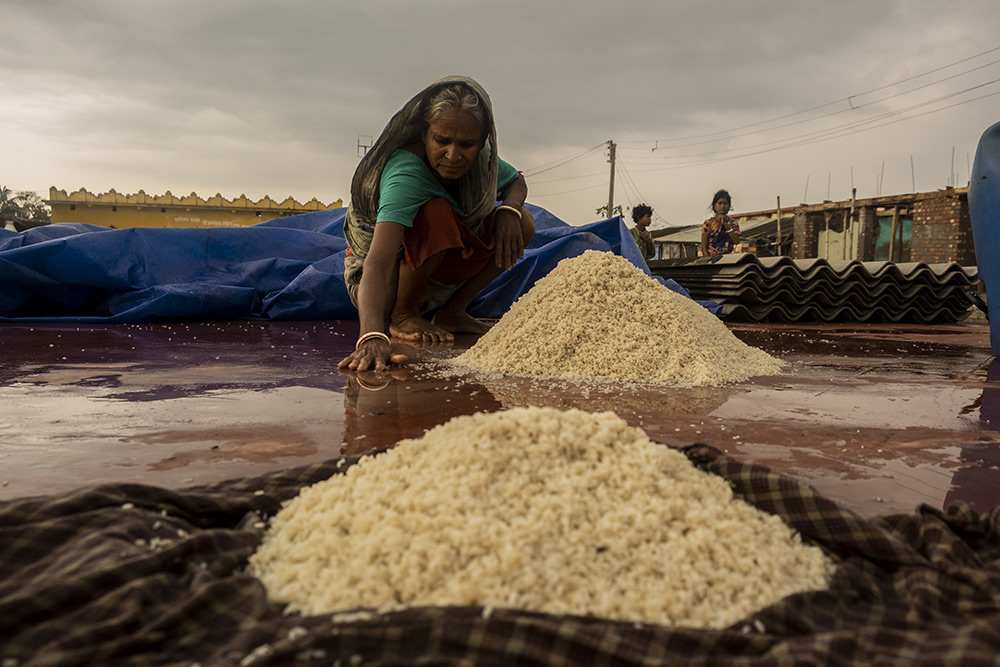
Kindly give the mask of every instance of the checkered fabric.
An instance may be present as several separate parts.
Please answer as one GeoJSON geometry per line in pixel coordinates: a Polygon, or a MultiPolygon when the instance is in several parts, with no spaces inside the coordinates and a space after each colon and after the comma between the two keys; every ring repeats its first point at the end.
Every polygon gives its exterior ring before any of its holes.
{"type": "Polygon", "coordinates": [[[267,519],[305,486],[342,472],[336,461],[176,492],[142,485],[110,484],[55,496],[0,502],[0,667],[56,665],[485,665],[626,665],[731,664],[740,665],[999,664],[1000,643],[1000,507],[981,516],[959,502],[943,512],[924,507],[911,514],[865,520],[816,493],[811,487],[761,466],[736,461],[711,448],[697,444],[684,450],[695,465],[729,480],[737,494],[763,510],[779,515],[803,536],[840,560],[830,589],[793,595],[724,630],[705,630],[475,607],[421,608],[313,616],[283,615],[281,606],[269,603],[261,582],[243,572],[248,558],[258,546],[267,519]]]}

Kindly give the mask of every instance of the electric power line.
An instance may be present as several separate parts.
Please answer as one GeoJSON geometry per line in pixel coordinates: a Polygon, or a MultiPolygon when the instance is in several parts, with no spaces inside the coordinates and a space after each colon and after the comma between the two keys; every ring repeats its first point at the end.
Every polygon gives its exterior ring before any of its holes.
{"type": "Polygon", "coordinates": [[[709,159],[664,167],[658,167],[649,169],[637,170],[642,172],[659,171],[666,171],[710,164],[782,150],[788,148],[796,147],[844,137],[879,128],[939,112],[1000,94],[1000,91],[991,93],[940,108],[927,111],[922,113],[893,120],[870,127],[861,127],[849,132],[842,129],[830,133],[825,136],[821,136],[784,145],[723,158],[709,159]]]}
{"type": "MultiPolygon", "coordinates": [[[[853,108],[852,99],[860,97],[905,83],[952,67],[1000,50],[999,46],[940,67],[859,93],[774,118],[756,122],[724,130],[670,139],[654,140],[667,142],[682,141],[726,134],[782,120],[837,104],[847,102],[853,108]]],[[[1000,61],[994,61],[946,78],[933,83],[944,81],[988,66],[1000,61]]],[[[629,145],[634,144],[648,145],[651,141],[630,141],[622,143],[629,145]]],[[[917,90],[927,85],[912,89],[917,90]]]]}
{"type": "MultiPolygon", "coordinates": [[[[668,150],[715,143],[719,141],[735,139],[812,122],[838,115],[855,111],[942,83],[989,66],[1000,63],[1000,58],[985,65],[910,89],[867,102],[851,106],[847,109],[841,109],[824,114],[760,130],[727,136],[716,139],[671,145],[668,150]]],[[[647,160],[669,159],[669,157],[658,158],[645,156],[647,160]]]]}
{"type": "Polygon", "coordinates": [[[621,170],[623,188],[625,191],[626,197],[629,201],[630,207],[638,203],[642,203],[645,199],[642,195],[634,181],[631,177],[625,164],[620,157],[616,159],[621,170]],[[630,190],[634,198],[629,196],[630,190]]]}
{"type": "Polygon", "coordinates": [[[559,167],[581,158],[605,146],[607,142],[603,142],[591,148],[580,152],[566,158],[561,158],[531,169],[524,169],[525,176],[534,176],[559,167]]]}
{"type": "Polygon", "coordinates": [[[532,180],[532,186],[569,180],[574,180],[582,178],[587,178],[597,176],[605,176],[606,172],[601,172],[569,177],[537,181],[539,180],[532,180]]]}
{"type": "MultiPolygon", "coordinates": [[[[726,155],[759,148],[774,147],[769,149],[750,153],[741,153],[731,157],[740,157],[778,150],[788,147],[794,147],[827,139],[846,136],[870,129],[865,126],[927,106],[1000,82],[1000,78],[899,109],[886,112],[866,119],[856,120],[832,127],[752,145],[706,152],[659,158],[655,158],[657,162],[685,160],[726,155]]],[[[916,114],[900,120],[907,120],[920,117],[927,114],[979,100],[991,95],[986,95],[920,114],[916,114]]],[[[689,166],[706,162],[686,162],[681,166],[689,166]]],[[[653,158],[637,158],[638,161],[649,163],[653,158]]],[[[892,123],[883,123],[874,127],[881,127],[892,123]]]]}
{"type": "MultiPolygon", "coordinates": [[[[667,156],[660,158],[638,157],[639,162],[689,160],[693,158],[708,158],[669,166],[636,170],[640,172],[664,171],[716,163],[839,138],[935,113],[1000,94],[996,92],[935,109],[893,120],[888,119],[997,83],[1000,79],[994,80],[862,120],[855,120],[833,127],[744,147],[683,156],[667,156]],[[744,150],[744,152],[726,157],[711,157],[744,150]]],[[[792,126],[863,108],[942,83],[1000,62],[996,60],[911,89],[856,105],[852,100],[935,73],[999,50],[997,47],[928,71],[834,101],[775,118],[721,131],[672,140],[675,141],[721,135],[782,120],[847,101],[851,108],[758,131],[764,132],[792,126]]],[[[602,143],[567,157],[554,160],[523,172],[529,177],[553,170],[580,159],[604,147],[608,142],[602,143]]],[[[641,200],[642,196],[627,169],[623,166],[622,184],[641,200]]],[[[532,194],[535,199],[596,189],[603,184],[598,183],[590,186],[546,194],[532,194]]],[[[603,173],[541,181],[533,184],[578,180],[603,175],[603,173]]],[[[706,141],[672,146],[676,148],[713,142],[706,141]]],[[[751,132],[724,138],[731,139],[759,133],[751,132]]],[[[650,142],[624,142],[630,144],[650,142]]]]}
{"type": "MultiPolygon", "coordinates": [[[[638,203],[647,203],[651,200],[643,196],[631,175],[630,171],[622,160],[618,157],[618,162],[623,174],[623,185],[627,191],[630,187],[637,197],[635,203],[629,202],[632,209],[638,203]]],[[[657,213],[654,207],[653,218],[657,221],[668,227],[673,227],[674,225],[661,215],[657,213]]]]}
{"type": "Polygon", "coordinates": [[[606,181],[603,181],[594,185],[571,190],[568,190],[559,192],[540,194],[533,192],[532,191],[531,198],[533,200],[559,195],[592,190],[599,187],[606,187],[607,185],[606,181]]]}

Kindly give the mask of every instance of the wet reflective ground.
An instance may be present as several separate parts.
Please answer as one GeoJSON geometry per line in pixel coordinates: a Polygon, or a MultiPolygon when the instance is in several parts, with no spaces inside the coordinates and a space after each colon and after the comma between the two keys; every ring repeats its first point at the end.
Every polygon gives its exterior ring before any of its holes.
{"type": "Polygon", "coordinates": [[[459,415],[526,405],[612,410],[659,441],[680,446],[700,441],[803,479],[831,497],[866,515],[908,512],[923,502],[938,508],[957,498],[982,511],[1000,503],[1000,368],[990,352],[987,325],[730,325],[736,336],[788,362],[784,374],[725,387],[693,388],[584,384],[513,377],[489,378],[455,370],[446,362],[476,340],[462,336],[454,345],[411,349],[412,364],[384,374],[349,377],[338,372],[335,364],[351,349],[358,330],[355,322],[213,322],[125,325],[5,325],[0,328],[0,498],[59,492],[99,481],[136,482],[178,488],[385,448],[459,415]]]}

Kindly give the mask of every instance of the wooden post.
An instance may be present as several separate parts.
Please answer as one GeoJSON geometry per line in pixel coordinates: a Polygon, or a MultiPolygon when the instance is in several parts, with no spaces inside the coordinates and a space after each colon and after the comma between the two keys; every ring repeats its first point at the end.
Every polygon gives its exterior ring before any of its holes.
{"type": "Polygon", "coordinates": [[[830,257],[830,221],[831,215],[828,209],[824,211],[825,221],[826,243],[824,258],[829,261],[830,257]]]}
{"type": "Polygon", "coordinates": [[[893,217],[890,237],[889,250],[889,261],[894,263],[895,259],[894,249],[895,251],[895,238],[897,231],[897,227],[899,223],[899,210],[898,206],[894,206],[893,211],[893,217]]]}
{"type": "Polygon", "coordinates": [[[781,231],[781,213],[780,196],[777,196],[777,201],[776,218],[777,226],[776,237],[778,248],[778,256],[780,256],[784,253],[782,252],[781,231]]]}
{"type": "Polygon", "coordinates": [[[899,254],[900,262],[903,258],[902,255],[903,250],[904,228],[902,219],[899,226],[898,235],[899,254]]]}
{"type": "Polygon", "coordinates": [[[955,177],[954,171],[955,149],[954,145],[952,150],[951,165],[951,173],[949,179],[949,184],[953,187],[957,186],[957,180],[955,177]]]}
{"type": "Polygon", "coordinates": [[[852,188],[852,194],[850,206],[850,212],[845,230],[847,238],[845,238],[845,251],[849,245],[850,251],[845,259],[854,259],[854,250],[853,236],[852,232],[853,228],[856,194],[856,188],[852,188]]]}
{"type": "Polygon", "coordinates": [[[845,207],[843,214],[842,231],[843,231],[842,248],[842,260],[847,260],[847,250],[848,220],[848,211],[845,207]]]}

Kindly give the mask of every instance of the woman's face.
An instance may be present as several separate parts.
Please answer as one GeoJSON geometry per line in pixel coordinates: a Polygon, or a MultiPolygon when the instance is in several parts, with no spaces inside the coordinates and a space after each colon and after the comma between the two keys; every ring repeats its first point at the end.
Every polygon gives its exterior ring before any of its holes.
{"type": "Polygon", "coordinates": [[[725,198],[719,198],[714,205],[714,209],[715,213],[721,215],[725,215],[729,212],[730,208],[730,201],[725,198]]]}
{"type": "Polygon", "coordinates": [[[428,162],[439,181],[443,183],[453,182],[468,173],[475,163],[482,146],[482,132],[478,122],[471,114],[460,111],[446,111],[428,126],[423,138],[425,152],[428,162]]]}

